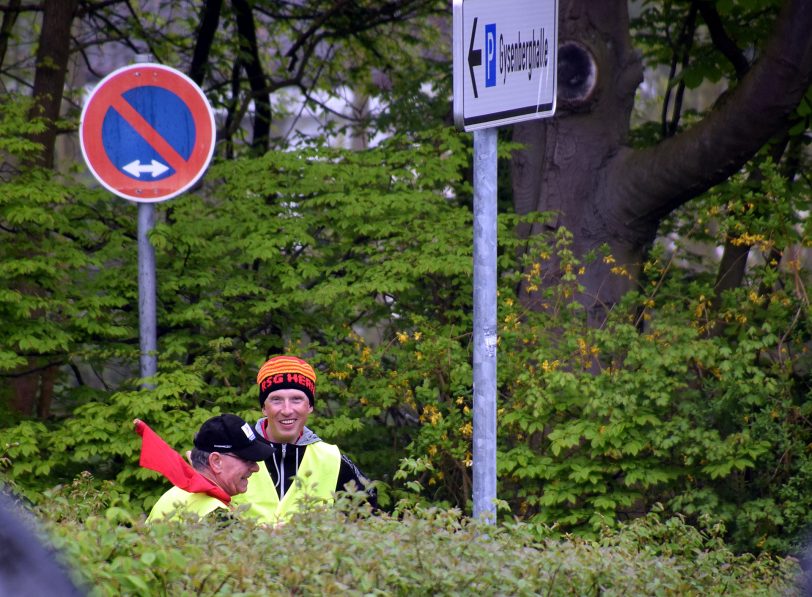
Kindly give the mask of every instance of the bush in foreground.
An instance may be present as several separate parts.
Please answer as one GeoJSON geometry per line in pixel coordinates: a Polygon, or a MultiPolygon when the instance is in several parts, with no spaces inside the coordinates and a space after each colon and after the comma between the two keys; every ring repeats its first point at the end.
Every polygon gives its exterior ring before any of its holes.
{"type": "Polygon", "coordinates": [[[346,496],[337,508],[315,509],[284,526],[271,529],[243,521],[218,522],[193,520],[145,526],[144,516],[115,505],[86,516],[87,501],[74,509],[62,498],[55,499],[49,509],[40,511],[54,545],[62,552],[78,583],[92,595],[463,595],[471,594],[494,595],[705,595],[709,594],[778,595],[795,593],[798,571],[796,559],[733,554],[723,543],[720,528],[698,530],[678,518],[661,519],[657,512],[606,533],[596,540],[556,536],[552,529],[521,523],[485,526],[453,509],[420,509],[401,513],[399,517],[369,514],[353,496],[346,496]]]}

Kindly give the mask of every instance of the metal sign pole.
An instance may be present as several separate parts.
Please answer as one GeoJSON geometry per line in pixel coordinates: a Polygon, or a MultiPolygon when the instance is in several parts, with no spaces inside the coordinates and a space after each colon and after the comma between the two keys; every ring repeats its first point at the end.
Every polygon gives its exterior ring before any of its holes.
{"type": "Polygon", "coordinates": [[[497,252],[497,128],[474,131],[474,154],[473,163],[474,185],[474,219],[473,232],[474,278],[473,380],[474,384],[473,413],[473,513],[475,518],[484,517],[491,525],[496,519],[496,366],[497,332],[496,286],[497,252]]]}
{"type": "MultiPolygon", "coordinates": [[[[140,368],[140,378],[153,378],[157,372],[157,347],[156,280],[155,252],[149,241],[149,234],[154,227],[154,203],[139,203],[138,210],[138,265],[139,299],[140,368]]],[[[152,62],[152,54],[138,54],[135,58],[136,63],[143,64],[152,62]]],[[[141,389],[153,389],[155,385],[148,383],[143,383],[141,389]]]]}
{"type": "MultiPolygon", "coordinates": [[[[153,63],[151,54],[137,54],[134,64],[120,68],[109,74],[94,88],[83,107],[79,129],[80,148],[89,170],[103,186],[119,197],[138,203],[138,273],[139,295],[140,373],[141,379],[152,378],[157,374],[156,267],[154,250],[149,240],[155,217],[154,203],[172,198],[190,189],[203,175],[212,158],[216,134],[214,114],[204,93],[191,79],[176,69],[153,63]]],[[[142,383],[142,389],[154,388],[152,383],[142,383]]]]}
{"type": "MultiPolygon", "coordinates": [[[[151,378],[157,373],[157,328],[156,305],[156,276],[155,253],[148,236],[154,225],[154,203],[139,203],[138,208],[138,260],[139,306],[140,353],[140,374],[142,378],[151,378]]],[[[142,389],[153,389],[153,384],[143,384],[142,389]]]]}
{"type": "Polygon", "coordinates": [[[497,337],[496,317],[497,235],[497,127],[528,120],[553,116],[556,108],[558,0],[452,0],[453,66],[453,114],[457,128],[474,132],[474,343],[473,366],[474,389],[473,436],[473,514],[492,523],[496,520],[496,363],[497,337]]]}

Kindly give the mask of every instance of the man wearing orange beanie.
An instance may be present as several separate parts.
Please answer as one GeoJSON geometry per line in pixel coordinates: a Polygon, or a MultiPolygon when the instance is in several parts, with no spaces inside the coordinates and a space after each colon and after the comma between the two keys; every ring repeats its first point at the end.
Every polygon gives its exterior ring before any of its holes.
{"type": "Polygon", "coordinates": [[[346,489],[352,481],[357,489],[366,491],[370,504],[377,509],[376,494],[369,481],[353,462],[335,446],[322,441],[306,424],[309,414],[313,412],[316,388],[316,372],[310,364],[296,356],[275,356],[264,363],[257,376],[260,408],[265,416],[259,419],[255,427],[257,434],[268,441],[275,448],[274,455],[259,463],[261,470],[250,478],[247,492],[235,498],[234,502],[250,504],[247,514],[259,517],[262,521],[274,524],[285,521],[302,508],[302,501],[305,497],[332,504],[334,492],[346,489]]]}

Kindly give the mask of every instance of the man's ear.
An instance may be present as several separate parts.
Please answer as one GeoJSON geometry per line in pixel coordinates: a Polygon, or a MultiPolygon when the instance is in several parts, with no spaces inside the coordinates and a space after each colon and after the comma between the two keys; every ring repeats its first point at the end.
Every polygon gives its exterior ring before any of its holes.
{"type": "Polygon", "coordinates": [[[222,469],[222,457],[220,453],[216,452],[211,452],[208,459],[208,464],[211,471],[215,473],[220,473],[222,469]]]}

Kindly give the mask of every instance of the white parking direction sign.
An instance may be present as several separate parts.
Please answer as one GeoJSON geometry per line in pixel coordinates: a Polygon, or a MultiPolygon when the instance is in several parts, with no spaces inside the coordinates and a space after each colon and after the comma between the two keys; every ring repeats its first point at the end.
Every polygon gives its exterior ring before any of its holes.
{"type": "Polygon", "coordinates": [[[554,115],[556,102],[558,0],[453,0],[453,109],[456,126],[467,131],[497,126],[554,115]]]}

